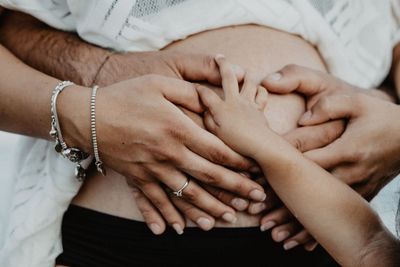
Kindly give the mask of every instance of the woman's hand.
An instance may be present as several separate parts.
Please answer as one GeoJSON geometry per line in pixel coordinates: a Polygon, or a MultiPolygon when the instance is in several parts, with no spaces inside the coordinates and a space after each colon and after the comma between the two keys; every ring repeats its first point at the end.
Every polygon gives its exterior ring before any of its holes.
{"type": "MultiPolygon", "coordinates": [[[[153,75],[147,75],[99,89],[97,100],[97,127],[100,155],[106,165],[125,176],[129,184],[137,187],[141,190],[170,225],[180,233],[184,227],[184,220],[171,202],[162,185],[176,191],[185,183],[188,175],[194,178],[183,192],[183,198],[173,198],[174,204],[184,210],[190,210],[191,205],[205,212],[184,214],[201,226],[205,224],[200,221],[208,220],[211,228],[214,222],[212,217],[220,218],[231,222],[235,220],[235,211],[215,198],[199,186],[197,181],[214,186],[253,200],[262,201],[265,197],[262,187],[256,183],[222,166],[243,169],[248,169],[252,164],[229,148],[215,136],[199,127],[179,109],[177,104],[195,112],[203,112],[194,84],[176,79],[153,75]],[[182,200],[189,201],[182,204],[182,200]]],[[[60,104],[61,123],[68,143],[85,149],[90,152],[89,109],[90,90],[77,89],[74,93],[72,88],[61,95],[60,104]],[[79,103],[80,109],[65,103],[79,103]]],[[[146,220],[153,232],[160,234],[163,230],[163,225],[146,220]]]]}

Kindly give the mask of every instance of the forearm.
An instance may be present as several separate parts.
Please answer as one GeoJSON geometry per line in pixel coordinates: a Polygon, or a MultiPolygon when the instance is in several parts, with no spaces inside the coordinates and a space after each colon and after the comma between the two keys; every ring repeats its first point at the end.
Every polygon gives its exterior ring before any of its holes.
{"type": "Polygon", "coordinates": [[[104,49],[89,44],[83,41],[74,33],[60,31],[49,27],[41,22],[30,16],[22,13],[10,11],[5,11],[0,18],[0,42],[19,58],[27,64],[40,71],[54,77],[64,80],[71,80],[78,84],[89,86],[92,84],[98,71],[110,52],[104,49]]]}
{"type": "Polygon", "coordinates": [[[52,91],[59,81],[56,79],[39,72],[27,66],[21,62],[8,51],[4,47],[0,46],[0,79],[0,130],[46,139],[49,138],[50,122],[50,102],[52,91]]]}
{"type": "Polygon", "coordinates": [[[269,183],[280,198],[296,217],[327,251],[345,266],[357,266],[365,247],[377,232],[381,231],[382,227],[378,218],[363,199],[349,187],[312,162],[303,157],[300,152],[281,140],[270,143],[269,150],[273,147],[273,152],[261,153],[257,160],[268,178],[269,183]]]}

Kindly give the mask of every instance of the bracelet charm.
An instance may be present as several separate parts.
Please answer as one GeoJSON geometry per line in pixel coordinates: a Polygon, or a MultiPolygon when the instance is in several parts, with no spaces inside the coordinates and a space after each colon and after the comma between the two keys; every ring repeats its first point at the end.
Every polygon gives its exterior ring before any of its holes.
{"type": "Polygon", "coordinates": [[[51,129],[49,133],[51,137],[55,140],[55,151],[72,162],[77,164],[75,170],[75,177],[81,182],[86,176],[86,170],[82,167],[81,162],[90,156],[86,153],[77,148],[72,148],[68,147],[63,138],[57,112],[57,100],[58,96],[63,90],[69,86],[74,85],[74,83],[67,81],[63,81],[56,86],[53,90],[51,101],[51,129]]]}

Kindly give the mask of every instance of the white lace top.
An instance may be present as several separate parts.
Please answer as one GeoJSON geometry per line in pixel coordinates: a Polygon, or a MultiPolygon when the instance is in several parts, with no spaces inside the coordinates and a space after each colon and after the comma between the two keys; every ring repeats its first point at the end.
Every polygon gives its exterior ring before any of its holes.
{"type": "MultiPolygon", "coordinates": [[[[7,8],[20,10],[30,14],[57,28],[76,32],[87,41],[101,46],[124,51],[138,51],[157,50],[176,40],[182,39],[192,34],[206,30],[226,26],[253,23],[267,26],[298,35],[313,44],[319,51],[331,73],[353,84],[367,88],[379,85],[388,73],[391,64],[392,48],[399,39],[400,0],[219,0],[84,0],[0,0],[0,4],[7,8]]],[[[10,217],[3,241],[4,245],[0,253],[0,266],[53,266],[55,257],[61,252],[60,229],[62,215],[72,198],[79,191],[80,184],[75,181],[73,175],[73,165],[56,155],[48,142],[24,137],[19,160],[20,169],[16,177],[13,197],[10,208],[10,217]]]]}

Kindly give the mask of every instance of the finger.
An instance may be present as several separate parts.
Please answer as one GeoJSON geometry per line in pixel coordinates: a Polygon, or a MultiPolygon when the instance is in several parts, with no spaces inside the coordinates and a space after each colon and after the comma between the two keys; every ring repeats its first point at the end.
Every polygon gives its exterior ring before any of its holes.
{"type": "Polygon", "coordinates": [[[195,223],[196,223],[198,227],[205,231],[211,230],[214,226],[215,224],[215,220],[214,218],[198,208],[186,201],[185,199],[181,198],[173,197],[172,200],[176,207],[189,219],[195,223]]]}
{"type": "Polygon", "coordinates": [[[184,171],[205,184],[220,188],[245,198],[257,201],[265,201],[266,196],[262,187],[257,183],[237,173],[222,166],[212,163],[196,154],[190,151],[189,151],[183,156],[185,159],[184,165],[180,166],[184,171]]]}
{"type": "Polygon", "coordinates": [[[132,188],[133,195],[135,199],[136,204],[144,219],[144,220],[150,229],[154,234],[158,235],[162,234],[165,230],[165,223],[162,217],[155,207],[154,207],[144,194],[138,189],[136,188],[132,188]]]}
{"type": "Polygon", "coordinates": [[[253,202],[255,201],[250,202],[248,209],[248,212],[253,215],[255,215],[267,210],[270,210],[277,207],[281,204],[280,201],[273,190],[268,186],[264,188],[265,192],[267,196],[267,198],[262,202],[253,202]]]}
{"type": "Polygon", "coordinates": [[[312,107],[312,108],[302,115],[299,121],[299,125],[313,125],[321,123],[332,120],[347,118],[357,116],[360,108],[358,104],[354,95],[342,94],[337,95],[331,95],[323,97],[316,103],[312,107]]]}
{"type": "Polygon", "coordinates": [[[341,136],[345,129],[345,124],[343,120],[337,120],[313,126],[306,126],[297,128],[284,135],[284,138],[301,152],[304,152],[323,147],[328,145],[341,136]]]}
{"type": "Polygon", "coordinates": [[[240,94],[244,97],[251,101],[254,101],[256,96],[258,87],[259,81],[257,81],[255,76],[254,74],[250,72],[245,75],[244,81],[240,94]]]}
{"type": "Polygon", "coordinates": [[[337,86],[337,84],[340,80],[336,79],[325,73],[319,71],[313,70],[309,68],[292,64],[284,67],[279,72],[273,73],[269,75],[262,81],[262,85],[267,88],[271,92],[281,94],[285,94],[290,93],[294,91],[310,96],[321,92],[332,87],[337,86]]]}
{"type": "Polygon", "coordinates": [[[221,189],[210,186],[204,184],[200,185],[208,192],[216,198],[225,204],[229,206],[230,206],[238,211],[242,211],[246,210],[249,206],[249,201],[246,199],[241,198],[237,196],[236,195],[221,189]]]}
{"type": "Polygon", "coordinates": [[[293,221],[288,223],[274,227],[271,232],[272,239],[276,242],[282,242],[294,234],[298,232],[301,227],[299,223],[293,221]]]}
{"type": "Polygon", "coordinates": [[[260,86],[258,86],[257,91],[257,95],[255,101],[257,105],[260,110],[264,110],[266,108],[268,99],[268,92],[264,87],[260,86]]]}
{"type": "MultiPolygon", "coordinates": [[[[221,85],[221,77],[220,72],[218,66],[215,61],[215,56],[211,55],[195,54],[183,54],[179,53],[175,59],[175,63],[178,71],[184,80],[193,81],[202,81],[206,80],[211,83],[217,85],[221,85]]],[[[235,74],[237,80],[242,81],[245,73],[244,69],[237,65],[233,65],[232,67],[235,74]]]]}
{"type": "Polygon", "coordinates": [[[162,94],[164,98],[176,105],[179,105],[191,111],[199,113],[203,111],[203,107],[200,101],[198,94],[197,88],[199,85],[178,79],[157,75],[152,74],[150,75],[145,75],[136,79],[145,79],[146,85],[150,88],[157,88],[162,94]]]}
{"type": "Polygon", "coordinates": [[[179,234],[183,234],[183,230],[185,226],[184,220],[180,214],[173,205],[171,201],[168,197],[164,190],[158,184],[154,183],[149,183],[144,185],[141,189],[146,196],[159,211],[168,224],[173,227],[175,231],[179,234]]]}
{"type": "Polygon", "coordinates": [[[261,231],[266,231],[278,225],[281,225],[288,222],[289,221],[293,218],[293,216],[289,210],[285,207],[281,207],[270,212],[261,218],[261,225],[260,227],[261,231]]]}
{"type": "Polygon", "coordinates": [[[221,55],[216,55],[215,60],[219,67],[222,80],[222,85],[224,93],[225,99],[231,98],[231,97],[240,95],[239,94],[239,88],[238,81],[234,73],[231,63],[228,62],[225,57],[221,55]]]}
{"type": "Polygon", "coordinates": [[[309,151],[303,153],[303,155],[323,168],[327,170],[331,169],[338,165],[342,163],[347,163],[351,162],[351,156],[348,155],[349,151],[354,151],[350,148],[339,138],[330,144],[324,147],[309,151]]]}
{"type": "Polygon", "coordinates": [[[211,112],[211,115],[216,113],[216,111],[221,104],[222,103],[222,99],[212,90],[204,86],[198,86],[197,89],[197,91],[200,97],[201,101],[206,108],[211,112]]]}
{"type": "Polygon", "coordinates": [[[232,222],[236,220],[235,211],[230,207],[218,200],[206,191],[196,183],[194,179],[189,179],[178,170],[171,166],[164,166],[154,165],[149,169],[155,177],[156,177],[169,188],[173,191],[177,192],[178,190],[182,190],[183,196],[187,201],[210,215],[214,217],[221,218],[229,222],[232,222]]]}
{"type": "Polygon", "coordinates": [[[211,114],[208,111],[204,113],[204,123],[205,125],[207,130],[214,134],[216,133],[217,126],[216,123],[213,118],[211,114]]]}
{"type": "Polygon", "coordinates": [[[306,244],[304,246],[305,250],[309,251],[309,252],[313,251],[317,248],[318,244],[317,241],[313,240],[311,240],[306,244]]]}
{"type": "Polygon", "coordinates": [[[315,241],[311,235],[304,229],[299,232],[293,235],[289,238],[284,241],[284,245],[283,246],[285,250],[289,250],[300,245],[304,245],[308,243],[310,241],[315,241]]]}
{"type": "Polygon", "coordinates": [[[229,147],[221,140],[216,136],[206,130],[200,128],[193,123],[191,122],[187,124],[186,135],[182,136],[182,140],[186,146],[190,150],[202,157],[214,163],[232,168],[236,170],[247,170],[255,165],[251,160],[250,160],[242,156],[233,150],[229,147]]]}

